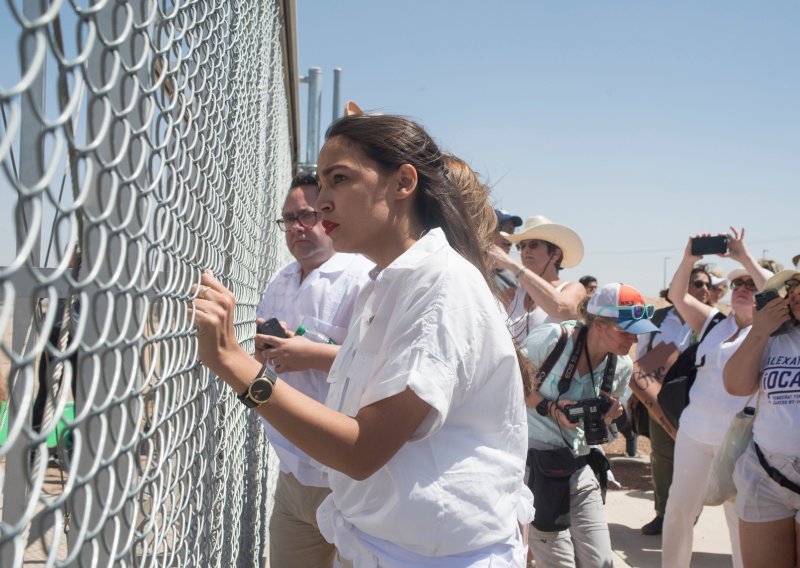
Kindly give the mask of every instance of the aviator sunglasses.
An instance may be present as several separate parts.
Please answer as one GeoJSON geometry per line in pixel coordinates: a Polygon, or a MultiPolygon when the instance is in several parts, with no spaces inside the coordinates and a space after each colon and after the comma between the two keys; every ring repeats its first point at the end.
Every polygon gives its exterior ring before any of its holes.
{"type": "Polygon", "coordinates": [[[526,241],[521,241],[517,243],[517,250],[524,250],[528,248],[532,250],[535,250],[541,246],[545,246],[545,242],[538,239],[533,239],[526,241]]]}
{"type": "Polygon", "coordinates": [[[534,250],[540,246],[540,245],[544,245],[544,241],[534,239],[532,240],[527,240],[519,242],[516,246],[517,250],[521,251],[527,248],[534,250]]]}

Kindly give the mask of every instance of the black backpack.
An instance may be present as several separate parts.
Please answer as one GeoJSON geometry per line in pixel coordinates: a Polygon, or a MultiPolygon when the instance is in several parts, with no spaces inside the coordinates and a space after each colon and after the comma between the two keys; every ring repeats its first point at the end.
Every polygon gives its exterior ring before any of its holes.
{"type": "Polygon", "coordinates": [[[663,379],[661,389],[657,396],[658,403],[667,419],[677,428],[680,416],[690,400],[690,390],[695,380],[698,368],[704,365],[704,357],[698,364],[695,359],[699,345],[713,328],[727,316],[718,311],[711,319],[700,341],[690,346],[680,354],[663,379]]]}

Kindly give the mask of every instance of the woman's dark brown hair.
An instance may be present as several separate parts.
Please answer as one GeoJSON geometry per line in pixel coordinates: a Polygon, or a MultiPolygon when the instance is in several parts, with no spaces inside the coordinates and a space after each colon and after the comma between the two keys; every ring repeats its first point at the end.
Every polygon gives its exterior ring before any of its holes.
{"type": "Polygon", "coordinates": [[[392,172],[404,164],[409,164],[416,169],[418,178],[415,205],[417,214],[424,229],[442,228],[451,246],[465,258],[478,268],[484,276],[487,272],[473,225],[467,221],[468,215],[460,190],[446,179],[444,156],[434,141],[420,125],[402,116],[360,114],[340,118],[331,124],[325,135],[326,140],[336,136],[342,136],[354,143],[371,159],[387,172],[392,172]]]}

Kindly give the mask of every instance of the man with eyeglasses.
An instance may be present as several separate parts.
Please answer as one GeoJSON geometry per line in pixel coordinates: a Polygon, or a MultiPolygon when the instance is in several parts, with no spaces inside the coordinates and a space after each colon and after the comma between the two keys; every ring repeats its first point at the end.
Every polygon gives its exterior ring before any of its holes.
{"type": "MultiPolygon", "coordinates": [[[[274,317],[282,322],[287,331],[288,339],[256,335],[256,359],[271,363],[284,381],[316,400],[324,402],[328,393],[327,373],[338,349],[345,339],[357,296],[369,280],[368,273],[375,265],[360,255],[336,253],[320,222],[320,217],[314,208],[319,192],[315,176],[300,173],[293,179],[282,209],[282,216],[275,222],[285,234],[287,247],[295,260],[280,270],[269,283],[257,311],[259,321],[274,317]],[[291,332],[300,325],[331,338],[337,345],[315,343],[291,332]]],[[[333,566],[336,548],[324,539],[317,526],[316,509],[330,492],[327,476],[320,466],[265,422],[268,437],[280,460],[280,472],[275,493],[275,504],[270,523],[270,565],[284,567],[333,566]]]]}

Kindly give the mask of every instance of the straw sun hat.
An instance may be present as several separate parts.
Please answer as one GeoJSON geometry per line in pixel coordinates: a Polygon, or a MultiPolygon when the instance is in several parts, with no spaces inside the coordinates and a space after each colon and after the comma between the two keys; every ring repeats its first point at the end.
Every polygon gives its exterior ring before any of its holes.
{"type": "Polygon", "coordinates": [[[504,238],[512,243],[517,244],[522,241],[535,239],[549,242],[557,246],[562,250],[563,257],[561,265],[564,269],[576,266],[582,260],[584,253],[583,243],[575,231],[563,225],[555,223],[543,216],[535,216],[527,219],[519,231],[514,234],[501,233],[504,238]]]}

